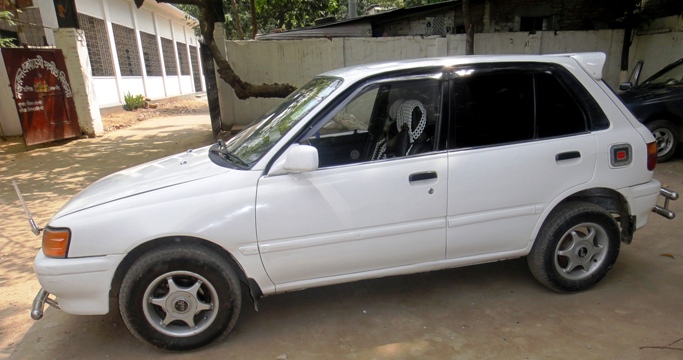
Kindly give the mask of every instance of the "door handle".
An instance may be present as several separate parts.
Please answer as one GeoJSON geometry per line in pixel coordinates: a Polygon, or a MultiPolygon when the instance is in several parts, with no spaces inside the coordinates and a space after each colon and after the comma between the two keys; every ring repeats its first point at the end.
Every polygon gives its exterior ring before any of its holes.
{"type": "Polygon", "coordinates": [[[426,180],[437,179],[437,173],[434,171],[426,171],[428,172],[423,172],[411,174],[409,177],[409,182],[425,181],[426,180]]]}
{"type": "Polygon", "coordinates": [[[555,157],[556,161],[560,161],[573,159],[582,157],[579,151],[568,151],[570,152],[557,153],[555,157]]]}

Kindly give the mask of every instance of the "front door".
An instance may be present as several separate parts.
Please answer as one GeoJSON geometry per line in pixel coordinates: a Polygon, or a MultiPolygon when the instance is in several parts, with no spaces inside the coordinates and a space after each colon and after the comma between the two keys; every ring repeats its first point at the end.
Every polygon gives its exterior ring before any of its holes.
{"type": "Polygon", "coordinates": [[[319,121],[299,141],[316,147],[320,157],[320,169],[308,173],[265,176],[259,181],[257,200],[257,232],[260,253],[267,272],[280,291],[305,286],[307,282],[337,282],[339,278],[348,279],[369,272],[444,259],[446,229],[445,218],[447,202],[447,153],[438,149],[436,131],[441,114],[441,79],[410,80],[385,80],[366,86],[319,121]]]}

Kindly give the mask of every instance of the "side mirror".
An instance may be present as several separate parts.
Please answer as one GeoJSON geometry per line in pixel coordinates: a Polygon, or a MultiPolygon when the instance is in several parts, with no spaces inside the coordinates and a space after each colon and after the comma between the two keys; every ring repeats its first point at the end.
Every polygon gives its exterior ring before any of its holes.
{"type": "Polygon", "coordinates": [[[619,90],[623,91],[627,91],[631,89],[632,89],[633,85],[631,82],[624,82],[619,85],[619,90]]]}
{"type": "Polygon", "coordinates": [[[284,175],[290,173],[296,173],[311,172],[318,169],[318,152],[316,148],[308,145],[300,145],[296,144],[290,146],[288,150],[276,160],[268,173],[269,176],[273,176],[284,175]]]}
{"type": "Polygon", "coordinates": [[[308,145],[295,145],[288,149],[283,167],[287,171],[291,173],[296,173],[311,172],[318,169],[319,163],[318,151],[315,147],[308,145]]]}

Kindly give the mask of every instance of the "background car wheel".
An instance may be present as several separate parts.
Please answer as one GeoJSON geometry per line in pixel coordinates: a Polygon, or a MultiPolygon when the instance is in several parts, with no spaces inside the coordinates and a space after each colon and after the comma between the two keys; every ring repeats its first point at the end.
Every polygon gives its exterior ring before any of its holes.
{"type": "Polygon", "coordinates": [[[232,268],[217,254],[204,247],[197,245],[190,247],[173,245],[145,254],[132,265],[124,277],[119,296],[119,306],[121,315],[127,327],[138,339],[160,348],[171,350],[188,350],[203,346],[228,334],[237,321],[241,306],[241,291],[238,279],[232,268]]]}
{"type": "Polygon", "coordinates": [[[676,125],[669,121],[665,120],[656,120],[647,123],[646,125],[654,136],[657,144],[657,162],[663,162],[667,161],[675,154],[679,141],[679,133],[676,125]]]}
{"type": "Polygon", "coordinates": [[[551,214],[543,225],[527,259],[531,272],[538,281],[550,289],[560,292],[571,292],[584,290],[598,283],[607,273],[617,259],[620,247],[620,232],[616,221],[607,211],[596,205],[584,202],[570,202],[558,206],[551,214]]]}

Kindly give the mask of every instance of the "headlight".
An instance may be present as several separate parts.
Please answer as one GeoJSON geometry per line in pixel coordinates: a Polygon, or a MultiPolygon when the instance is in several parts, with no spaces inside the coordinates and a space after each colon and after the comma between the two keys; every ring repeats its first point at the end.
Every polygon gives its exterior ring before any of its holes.
{"type": "Polygon", "coordinates": [[[66,258],[71,236],[70,229],[66,228],[61,228],[57,229],[53,228],[45,228],[43,233],[42,248],[43,252],[47,257],[56,258],[66,258]]]}

